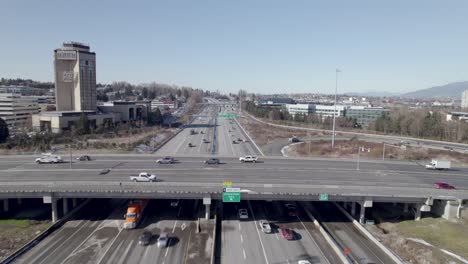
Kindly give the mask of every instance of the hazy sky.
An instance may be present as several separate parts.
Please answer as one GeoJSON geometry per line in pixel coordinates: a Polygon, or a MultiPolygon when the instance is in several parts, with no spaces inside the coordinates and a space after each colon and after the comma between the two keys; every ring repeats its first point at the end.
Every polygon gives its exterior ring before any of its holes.
{"type": "Polygon", "coordinates": [[[339,91],[377,91],[404,92],[452,82],[468,80],[468,0],[433,1],[429,0],[412,1],[306,0],[302,1],[282,0],[253,0],[247,1],[209,0],[124,1],[0,0],[1,11],[0,20],[0,76],[9,78],[22,77],[45,81],[53,81],[53,49],[60,47],[63,41],[73,40],[88,43],[97,54],[97,82],[128,81],[132,83],[158,82],[183,85],[212,90],[235,91],[242,89],[260,93],[301,92],[332,92],[335,85],[335,69],[340,68],[339,91]]]}

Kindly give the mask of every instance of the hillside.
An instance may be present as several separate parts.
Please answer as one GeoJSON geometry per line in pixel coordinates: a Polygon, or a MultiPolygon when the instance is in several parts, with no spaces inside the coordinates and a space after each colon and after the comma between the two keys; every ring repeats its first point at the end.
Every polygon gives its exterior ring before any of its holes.
{"type": "Polygon", "coordinates": [[[401,95],[401,97],[414,98],[447,98],[460,99],[461,95],[464,90],[468,90],[468,81],[463,81],[465,82],[460,82],[450,83],[446,85],[441,86],[437,86],[425,89],[415,91],[407,93],[401,95]]]}

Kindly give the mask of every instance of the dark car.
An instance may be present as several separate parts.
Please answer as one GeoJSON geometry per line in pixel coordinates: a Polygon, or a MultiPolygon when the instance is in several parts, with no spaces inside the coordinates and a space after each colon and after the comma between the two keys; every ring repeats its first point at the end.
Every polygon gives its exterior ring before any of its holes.
{"type": "Polygon", "coordinates": [[[208,164],[220,164],[220,160],[216,158],[211,158],[207,160],[203,163],[208,164]]]}
{"type": "Polygon", "coordinates": [[[139,238],[139,242],[138,242],[139,244],[144,246],[149,244],[151,239],[152,235],[149,231],[146,231],[142,233],[139,238]]]}
{"type": "Polygon", "coordinates": [[[279,231],[283,237],[284,238],[287,240],[292,240],[294,239],[294,235],[292,230],[288,228],[279,228],[279,231]]]}
{"type": "Polygon", "coordinates": [[[83,155],[79,157],[78,156],[77,160],[84,161],[90,161],[91,159],[91,157],[87,155],[83,155]]]}
{"type": "Polygon", "coordinates": [[[433,184],[434,187],[438,189],[455,189],[455,187],[447,183],[441,182],[437,182],[433,184]]]}

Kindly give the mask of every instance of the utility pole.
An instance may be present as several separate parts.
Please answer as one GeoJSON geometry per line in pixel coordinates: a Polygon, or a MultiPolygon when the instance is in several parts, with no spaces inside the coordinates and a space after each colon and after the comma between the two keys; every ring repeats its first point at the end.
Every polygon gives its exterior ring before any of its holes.
{"type": "Polygon", "coordinates": [[[335,87],[334,104],[333,120],[332,137],[332,148],[334,148],[335,139],[335,135],[336,119],[336,109],[337,97],[338,79],[338,73],[341,71],[338,69],[336,69],[335,87]]]}

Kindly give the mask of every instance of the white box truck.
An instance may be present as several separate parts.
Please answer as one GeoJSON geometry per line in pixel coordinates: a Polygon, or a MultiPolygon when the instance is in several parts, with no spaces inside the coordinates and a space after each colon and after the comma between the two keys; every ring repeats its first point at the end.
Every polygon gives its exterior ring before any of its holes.
{"type": "Polygon", "coordinates": [[[442,160],[432,159],[431,163],[426,165],[426,169],[441,170],[446,170],[450,169],[451,165],[451,162],[447,160],[442,160]]]}

